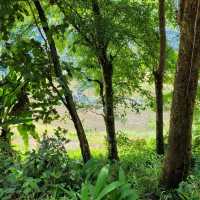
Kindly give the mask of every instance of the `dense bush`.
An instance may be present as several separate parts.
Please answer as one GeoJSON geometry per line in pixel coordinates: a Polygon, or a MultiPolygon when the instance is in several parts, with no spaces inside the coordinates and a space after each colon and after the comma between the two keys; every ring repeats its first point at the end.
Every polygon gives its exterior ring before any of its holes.
{"type": "Polygon", "coordinates": [[[69,189],[78,190],[79,185],[82,181],[81,171],[80,168],[82,167],[80,163],[73,161],[68,158],[67,153],[65,147],[66,140],[59,136],[57,138],[51,137],[47,137],[46,134],[41,142],[40,141],[39,149],[26,154],[23,158],[17,160],[12,156],[7,156],[7,153],[1,152],[0,156],[1,158],[1,171],[2,171],[0,183],[0,199],[4,200],[9,199],[41,199],[46,196],[55,196],[55,197],[64,195],[64,190],[69,189]]]}

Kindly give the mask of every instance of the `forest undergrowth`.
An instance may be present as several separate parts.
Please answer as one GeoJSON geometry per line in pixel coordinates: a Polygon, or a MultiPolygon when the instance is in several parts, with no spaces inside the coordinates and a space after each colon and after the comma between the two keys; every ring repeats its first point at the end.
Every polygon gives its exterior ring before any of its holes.
{"type": "Polygon", "coordinates": [[[45,135],[39,144],[39,148],[23,154],[7,147],[5,143],[1,143],[0,162],[0,177],[0,199],[5,200],[41,200],[103,200],[129,200],[150,199],[154,200],[158,199],[163,200],[199,200],[200,194],[200,185],[199,181],[200,175],[200,158],[199,154],[200,150],[199,145],[200,141],[200,137],[195,137],[193,148],[193,152],[192,167],[188,179],[180,184],[178,188],[170,191],[162,190],[159,186],[159,179],[163,160],[163,156],[158,156],[155,152],[155,142],[150,139],[147,140],[143,139],[131,140],[125,133],[120,132],[117,137],[118,145],[119,149],[120,161],[111,163],[107,161],[105,155],[95,154],[93,158],[87,163],[83,165],[81,158],[78,160],[69,155],[65,147],[68,140],[64,137],[59,135],[55,136],[49,136],[45,135]]]}

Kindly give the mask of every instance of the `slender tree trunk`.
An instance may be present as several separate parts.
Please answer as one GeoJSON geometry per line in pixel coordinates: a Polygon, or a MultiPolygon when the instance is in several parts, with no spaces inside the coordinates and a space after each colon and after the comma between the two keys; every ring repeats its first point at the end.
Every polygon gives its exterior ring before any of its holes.
{"type": "Polygon", "coordinates": [[[160,41],[160,51],[159,64],[158,68],[155,72],[154,75],[155,79],[155,83],[156,103],[156,152],[159,154],[164,154],[164,147],[163,128],[163,79],[165,67],[166,44],[166,39],[165,20],[165,0],[159,0],[159,21],[160,41]]]}
{"type": "Polygon", "coordinates": [[[99,5],[97,0],[92,0],[92,6],[95,20],[96,28],[96,44],[97,57],[101,66],[102,70],[103,81],[104,91],[104,98],[103,105],[104,115],[104,119],[106,127],[107,136],[108,144],[108,158],[111,160],[118,160],[119,158],[118,156],[117,145],[115,127],[114,109],[113,106],[113,91],[112,80],[113,70],[112,61],[108,58],[107,53],[108,42],[106,40],[104,32],[105,31],[103,27],[102,26],[102,18],[99,5]]]}
{"type": "Polygon", "coordinates": [[[67,95],[69,96],[65,96],[67,104],[67,108],[71,116],[73,122],[76,129],[80,145],[82,156],[85,163],[89,160],[91,159],[91,155],[89,145],[83,128],[82,123],[79,117],[76,109],[75,104],[73,100],[72,95],[67,95]]]}
{"type": "Polygon", "coordinates": [[[116,136],[115,129],[115,121],[114,117],[113,100],[113,95],[112,80],[113,68],[112,64],[108,59],[105,52],[103,53],[102,51],[102,56],[100,56],[99,60],[101,64],[102,68],[103,79],[104,91],[104,102],[103,100],[104,119],[106,127],[107,136],[108,144],[108,158],[111,160],[117,160],[119,159],[118,155],[117,146],[116,136]]]}
{"type": "Polygon", "coordinates": [[[198,82],[198,76],[200,64],[200,0],[181,0],[180,5],[180,40],[179,55],[177,69],[175,78],[173,99],[172,103],[170,120],[169,139],[169,146],[165,160],[164,164],[163,175],[161,180],[161,184],[167,188],[173,188],[177,187],[179,183],[187,177],[189,171],[191,160],[191,147],[192,133],[191,133],[193,117],[193,113],[197,88],[198,82]]]}
{"type": "Polygon", "coordinates": [[[39,1],[40,0],[34,0],[34,3],[39,15],[40,21],[41,19],[42,26],[48,42],[50,49],[51,57],[54,68],[55,73],[63,90],[64,90],[64,94],[66,102],[66,106],[71,116],[73,122],[76,129],[79,140],[81,151],[84,162],[87,162],[91,157],[89,146],[83,127],[80,119],[77,113],[76,107],[74,102],[73,99],[72,94],[69,88],[67,81],[63,75],[62,70],[60,63],[59,58],[54,40],[52,35],[49,29],[48,23],[46,18],[45,13],[39,1]]]}
{"type": "Polygon", "coordinates": [[[162,74],[160,77],[158,73],[156,76],[155,74],[155,83],[156,101],[156,150],[157,154],[161,155],[164,154],[164,145],[163,128],[163,79],[162,74]]]}

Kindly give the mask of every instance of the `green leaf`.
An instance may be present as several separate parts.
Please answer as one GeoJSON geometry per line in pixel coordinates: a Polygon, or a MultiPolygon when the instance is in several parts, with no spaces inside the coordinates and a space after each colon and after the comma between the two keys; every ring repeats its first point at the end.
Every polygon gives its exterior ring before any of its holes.
{"type": "Polygon", "coordinates": [[[124,184],[119,182],[120,181],[116,181],[114,182],[113,182],[104,188],[101,193],[100,193],[96,199],[97,200],[101,200],[103,198],[111,192],[119,188],[124,184]]]}
{"type": "Polygon", "coordinates": [[[119,173],[119,180],[121,183],[125,183],[126,181],[126,177],[124,172],[122,168],[120,166],[119,173]]]}
{"type": "Polygon", "coordinates": [[[29,142],[29,136],[27,131],[27,127],[23,124],[24,125],[20,125],[16,128],[18,129],[19,133],[21,136],[23,140],[26,152],[28,150],[29,142]]]}
{"type": "Polygon", "coordinates": [[[95,198],[97,197],[103,187],[106,183],[108,177],[109,171],[108,166],[106,166],[102,168],[98,176],[97,181],[95,186],[94,197],[95,198]]]}
{"type": "Polygon", "coordinates": [[[19,127],[17,127],[19,132],[22,137],[24,142],[26,152],[28,150],[29,142],[29,135],[31,135],[34,139],[39,140],[39,136],[35,129],[35,125],[31,123],[32,124],[22,124],[17,126],[19,127]]]}
{"type": "Polygon", "coordinates": [[[89,200],[89,185],[87,184],[83,184],[81,190],[81,200],[89,200]]]}

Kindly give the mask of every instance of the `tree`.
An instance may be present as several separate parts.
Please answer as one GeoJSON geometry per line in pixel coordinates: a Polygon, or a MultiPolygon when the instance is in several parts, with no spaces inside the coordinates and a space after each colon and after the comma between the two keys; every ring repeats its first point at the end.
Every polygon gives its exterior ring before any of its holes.
{"type": "MultiPolygon", "coordinates": [[[[104,113],[104,118],[106,126],[107,136],[109,149],[108,147],[108,153],[109,159],[114,160],[118,160],[117,144],[116,140],[115,125],[114,115],[113,100],[113,90],[112,81],[113,71],[112,58],[108,58],[107,51],[108,43],[109,42],[105,40],[107,39],[102,37],[102,29],[105,29],[101,26],[102,22],[102,18],[100,8],[97,0],[93,0],[92,3],[92,9],[94,13],[94,18],[96,26],[95,27],[95,33],[97,40],[96,49],[97,47],[97,57],[102,69],[102,73],[104,90],[104,105],[103,103],[104,109],[103,107],[104,113]]],[[[104,32],[103,35],[105,34],[104,32]]]]}
{"type": "Polygon", "coordinates": [[[178,61],[176,73],[175,78],[173,98],[172,102],[170,119],[169,140],[169,147],[166,156],[164,164],[163,174],[161,180],[161,184],[168,188],[173,188],[178,186],[178,184],[188,176],[191,160],[191,145],[192,133],[191,133],[193,117],[193,113],[198,82],[198,76],[200,64],[200,0],[181,0],[180,3],[179,17],[180,33],[180,41],[178,61]]]}
{"type": "MultiPolygon", "coordinates": [[[[138,84],[130,84],[136,82],[135,70],[138,66],[140,61],[139,56],[140,48],[146,41],[141,44],[142,38],[147,35],[146,27],[146,23],[149,22],[149,17],[151,9],[151,5],[139,3],[140,2],[105,1],[83,1],[57,1],[56,5],[58,6],[65,17],[63,25],[70,30],[75,38],[79,38],[74,43],[78,44],[78,48],[82,47],[82,56],[84,60],[87,55],[83,55],[87,50],[90,54],[89,62],[87,62],[87,68],[92,68],[98,72],[98,81],[101,89],[103,83],[103,96],[101,91],[101,95],[104,117],[108,141],[108,157],[113,160],[118,159],[115,131],[114,109],[116,97],[113,79],[115,78],[116,71],[118,72],[117,76],[119,79],[115,81],[116,91],[120,88],[119,82],[124,84],[124,88],[128,88],[126,83],[129,82],[131,88],[134,88],[138,84]],[[128,74],[132,80],[124,76],[128,74]],[[120,76],[120,71],[123,72],[123,76],[120,76]],[[116,16],[116,12],[120,13],[116,16]],[[74,29],[70,29],[72,25],[74,29]],[[138,23],[139,20],[142,23],[138,23]]],[[[85,70],[82,65],[78,67],[83,71],[85,70]]],[[[96,77],[91,79],[96,81],[96,77]]],[[[72,38],[70,37],[70,43],[72,38]]]]}
{"type": "MultiPolygon", "coordinates": [[[[116,140],[115,127],[114,113],[113,100],[113,93],[112,80],[113,70],[112,59],[108,51],[108,46],[110,42],[110,32],[106,28],[108,24],[104,23],[110,23],[110,19],[102,16],[101,9],[98,1],[94,0],[89,3],[90,4],[78,1],[74,4],[73,0],[66,3],[67,2],[62,1],[58,2],[58,6],[62,12],[65,16],[66,21],[71,24],[81,37],[87,47],[88,47],[92,50],[94,55],[97,62],[98,67],[101,67],[101,79],[97,81],[101,89],[101,96],[102,102],[107,135],[108,145],[108,155],[109,159],[114,160],[118,160],[117,144],[116,140]]],[[[103,4],[106,2],[102,2],[103,4]]]]}
{"type": "Polygon", "coordinates": [[[165,21],[165,0],[159,0],[159,21],[160,41],[160,51],[159,64],[158,68],[154,71],[155,87],[156,99],[156,150],[158,154],[164,154],[164,147],[163,128],[163,79],[165,67],[166,41],[165,21]]]}
{"type": "Polygon", "coordinates": [[[54,67],[54,70],[55,74],[59,81],[59,83],[62,88],[63,89],[66,103],[65,104],[72,118],[72,120],[76,129],[80,144],[82,154],[84,162],[87,162],[91,157],[89,146],[83,127],[80,119],[77,112],[73,98],[66,79],[63,74],[59,59],[59,58],[56,47],[53,37],[52,33],[49,28],[48,22],[43,9],[41,5],[39,0],[34,0],[34,4],[36,9],[37,9],[38,13],[42,26],[44,32],[46,36],[50,50],[51,59],[54,67]]]}

